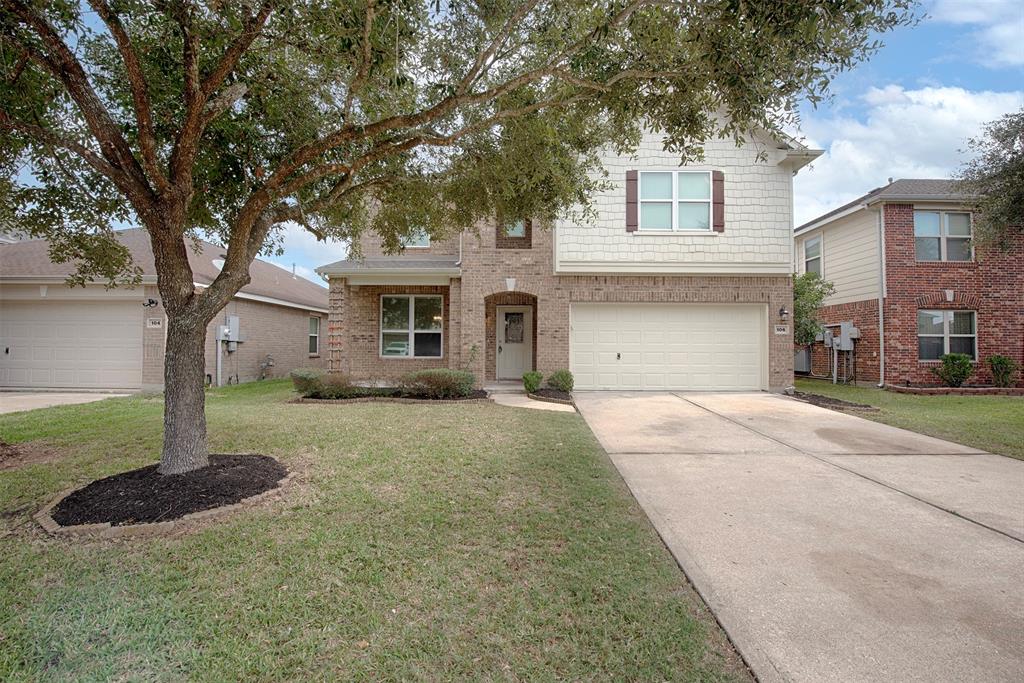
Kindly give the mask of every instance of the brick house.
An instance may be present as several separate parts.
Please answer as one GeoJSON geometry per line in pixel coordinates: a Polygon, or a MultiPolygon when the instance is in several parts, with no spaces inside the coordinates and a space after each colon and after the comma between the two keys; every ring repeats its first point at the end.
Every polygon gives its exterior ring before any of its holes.
{"type": "MultiPolygon", "coordinates": [[[[855,381],[895,385],[933,385],[939,382],[931,371],[944,353],[961,352],[973,356],[976,372],[967,382],[981,385],[992,380],[983,359],[994,354],[1007,355],[1024,364],[1024,242],[1018,239],[1009,251],[975,249],[971,242],[972,214],[950,180],[904,179],[890,182],[837,209],[796,228],[794,246],[796,272],[814,271],[835,285],[835,292],[820,311],[821,320],[831,327],[851,320],[861,333],[844,367],[855,381]]],[[[812,373],[829,374],[830,355],[821,343],[812,344],[812,373]]]]}
{"type": "MultiPolygon", "coordinates": [[[[140,286],[106,289],[101,282],[81,287],[67,287],[66,279],[75,266],[50,262],[46,240],[29,240],[0,245],[0,389],[38,389],[162,391],[166,316],[161,306],[148,234],[142,229],[118,231],[118,240],[130,250],[134,262],[143,272],[140,286]]],[[[258,258],[250,268],[251,280],[210,324],[206,339],[206,375],[209,384],[229,384],[285,375],[296,367],[323,366],[322,333],[326,331],[327,289],[258,258]],[[235,325],[239,338],[232,344],[218,328],[235,325]]],[[[200,251],[188,250],[196,287],[206,287],[215,279],[223,262],[224,248],[203,241],[200,251]]]]}
{"type": "Polygon", "coordinates": [[[820,153],[793,142],[756,136],[740,148],[731,139],[706,142],[704,162],[680,167],[676,156],[664,151],[661,136],[647,133],[634,156],[603,155],[610,187],[592,198],[597,217],[584,223],[565,218],[548,227],[527,219],[478,225],[478,229],[435,242],[424,234],[407,241],[402,254],[384,254],[375,235],[364,235],[357,249],[358,257],[318,268],[329,280],[330,295],[328,331],[329,369],[356,379],[390,381],[416,368],[469,368],[480,383],[519,378],[528,370],[572,369],[578,389],[713,389],[782,390],[792,384],[792,336],[787,318],[791,308],[792,176],[820,153]]]}

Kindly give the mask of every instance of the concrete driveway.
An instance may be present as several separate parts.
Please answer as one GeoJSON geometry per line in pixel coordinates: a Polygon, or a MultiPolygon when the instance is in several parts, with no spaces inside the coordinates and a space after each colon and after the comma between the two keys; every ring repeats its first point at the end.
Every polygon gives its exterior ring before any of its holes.
{"type": "Polygon", "coordinates": [[[1021,681],[1024,672],[1024,463],[777,396],[764,394],[617,393],[575,393],[576,404],[660,534],[761,681],[1021,681]]]}
{"type": "Polygon", "coordinates": [[[90,393],[45,392],[0,392],[0,414],[17,412],[62,405],[70,405],[88,403],[109,398],[126,396],[129,394],[90,393]]]}

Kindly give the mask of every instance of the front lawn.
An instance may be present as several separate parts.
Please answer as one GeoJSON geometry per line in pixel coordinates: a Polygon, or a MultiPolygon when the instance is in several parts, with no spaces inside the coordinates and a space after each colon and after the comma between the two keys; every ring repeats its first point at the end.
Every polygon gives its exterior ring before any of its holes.
{"type": "Polygon", "coordinates": [[[297,405],[284,402],[292,393],[283,381],[214,390],[207,401],[213,451],[272,454],[301,475],[286,501],[249,509],[179,537],[77,542],[47,538],[29,516],[62,488],[150,463],[159,451],[161,399],[137,397],[0,416],[0,439],[10,442],[34,441],[67,453],[65,458],[0,471],[0,680],[249,680],[270,681],[371,679],[608,680],[750,680],[741,662],[656,536],[579,415],[490,405],[297,405]]]}
{"type": "Polygon", "coordinates": [[[795,381],[797,390],[879,407],[877,412],[854,412],[863,417],[991,452],[1024,460],[1024,398],[1005,396],[970,396],[940,395],[932,396],[901,394],[873,388],[844,385],[835,385],[823,380],[799,378],[795,381]]]}

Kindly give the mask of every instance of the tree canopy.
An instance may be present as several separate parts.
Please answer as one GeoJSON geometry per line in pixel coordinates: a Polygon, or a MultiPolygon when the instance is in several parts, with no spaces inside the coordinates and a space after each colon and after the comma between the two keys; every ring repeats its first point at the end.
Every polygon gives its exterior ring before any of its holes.
{"type": "Polygon", "coordinates": [[[835,73],[852,67],[878,49],[877,34],[913,20],[914,0],[243,0],[50,0],[0,0],[0,218],[16,229],[51,239],[53,259],[80,263],[78,280],[132,281],[137,272],[110,232],[118,224],[141,224],[149,233],[167,325],[165,352],[165,434],[161,473],[180,473],[206,465],[202,346],[208,323],[249,280],[249,266],[258,253],[274,249],[284,225],[297,222],[320,238],[351,239],[365,230],[377,231],[388,250],[399,250],[402,238],[424,230],[436,239],[498,216],[530,217],[543,223],[586,202],[599,182],[599,150],[634,150],[644,129],[657,129],[681,160],[700,156],[702,141],[719,135],[741,139],[755,130],[778,134],[797,123],[797,102],[823,98],[835,73]],[[196,289],[187,256],[188,241],[204,232],[227,247],[222,269],[210,286],[196,289]]]}
{"type": "Polygon", "coordinates": [[[960,191],[974,197],[974,239],[980,245],[1007,248],[1015,238],[1024,235],[1024,109],[1004,116],[986,125],[982,136],[970,139],[967,152],[974,156],[960,168],[958,175],[960,191]]]}

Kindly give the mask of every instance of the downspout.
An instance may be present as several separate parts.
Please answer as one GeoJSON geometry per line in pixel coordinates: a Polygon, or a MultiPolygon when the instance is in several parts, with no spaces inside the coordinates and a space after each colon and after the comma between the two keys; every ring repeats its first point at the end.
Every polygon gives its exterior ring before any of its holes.
{"type": "Polygon", "coordinates": [[[878,309],[879,353],[879,381],[877,386],[882,389],[885,385],[885,336],[884,313],[884,301],[886,294],[886,269],[885,236],[884,203],[879,205],[879,214],[878,221],[879,231],[878,235],[879,253],[879,286],[878,309]]]}

